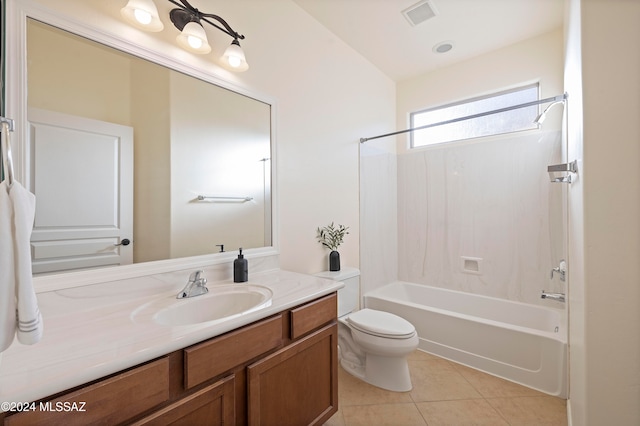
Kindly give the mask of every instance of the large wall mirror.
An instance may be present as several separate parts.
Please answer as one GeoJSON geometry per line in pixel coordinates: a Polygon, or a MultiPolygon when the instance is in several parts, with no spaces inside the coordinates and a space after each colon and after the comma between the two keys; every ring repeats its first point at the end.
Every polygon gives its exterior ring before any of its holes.
{"type": "Polygon", "coordinates": [[[32,239],[33,269],[36,274],[50,274],[172,259],[184,259],[224,253],[237,253],[238,249],[272,249],[274,245],[272,220],[273,106],[269,101],[214,84],[201,74],[194,76],[164,60],[159,64],[90,39],[50,24],[39,14],[34,18],[25,13],[24,35],[26,52],[24,121],[26,134],[22,158],[24,184],[37,196],[36,217],[32,239]]]}

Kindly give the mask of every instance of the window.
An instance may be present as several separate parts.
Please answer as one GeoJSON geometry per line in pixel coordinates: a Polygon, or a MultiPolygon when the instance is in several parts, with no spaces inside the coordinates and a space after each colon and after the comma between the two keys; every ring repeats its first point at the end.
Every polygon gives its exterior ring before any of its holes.
{"type": "MultiPolygon", "coordinates": [[[[518,108],[507,111],[432,127],[411,132],[411,147],[413,148],[468,139],[501,134],[538,128],[534,121],[538,111],[538,105],[518,108]]],[[[539,85],[536,84],[482,97],[417,112],[411,113],[411,128],[414,128],[451,120],[516,105],[539,100],[539,85]]]]}

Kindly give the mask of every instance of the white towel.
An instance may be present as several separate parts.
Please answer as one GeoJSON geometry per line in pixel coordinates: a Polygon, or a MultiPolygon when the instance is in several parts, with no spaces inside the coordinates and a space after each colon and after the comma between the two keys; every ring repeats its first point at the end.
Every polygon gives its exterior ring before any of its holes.
{"type": "Polygon", "coordinates": [[[14,255],[16,286],[18,329],[17,334],[18,339],[21,343],[30,345],[39,342],[42,336],[43,328],[42,316],[39,310],[36,295],[33,287],[30,242],[35,216],[35,196],[24,188],[20,183],[14,180],[9,192],[10,197],[13,204],[14,218],[14,255]]]}
{"type": "MultiPolygon", "coordinates": [[[[6,318],[7,314],[3,314],[0,329],[2,344],[10,345],[16,332],[20,342],[24,344],[34,344],[40,341],[43,331],[43,323],[33,286],[30,247],[30,241],[35,215],[35,196],[28,191],[18,182],[14,180],[12,187],[7,189],[6,182],[0,183],[0,213],[4,217],[0,222],[0,229],[3,241],[0,245],[3,269],[0,280],[0,297],[8,300],[2,304],[9,312],[13,313],[13,322],[6,318]],[[7,265],[7,273],[4,267],[6,262],[12,262],[7,265]],[[10,328],[13,324],[13,330],[12,334],[10,328]],[[5,336],[8,331],[10,335],[5,336]]],[[[7,348],[0,346],[0,351],[7,348]]]]}
{"type": "Polygon", "coordinates": [[[13,240],[12,221],[13,213],[12,204],[5,181],[0,184],[0,353],[9,347],[13,341],[16,333],[16,308],[14,258],[13,255],[13,240]]]}

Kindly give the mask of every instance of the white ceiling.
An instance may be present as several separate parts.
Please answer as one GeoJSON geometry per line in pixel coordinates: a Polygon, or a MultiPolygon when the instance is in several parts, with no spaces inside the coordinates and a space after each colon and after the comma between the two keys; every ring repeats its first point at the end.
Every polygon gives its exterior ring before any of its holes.
{"type": "Polygon", "coordinates": [[[436,16],[413,27],[401,12],[421,0],[292,0],[337,36],[361,54],[393,80],[399,81],[542,34],[561,27],[563,23],[565,0],[429,0],[437,12],[436,16]],[[443,54],[433,53],[433,46],[444,41],[450,41],[454,46],[452,50],[443,54]]]}

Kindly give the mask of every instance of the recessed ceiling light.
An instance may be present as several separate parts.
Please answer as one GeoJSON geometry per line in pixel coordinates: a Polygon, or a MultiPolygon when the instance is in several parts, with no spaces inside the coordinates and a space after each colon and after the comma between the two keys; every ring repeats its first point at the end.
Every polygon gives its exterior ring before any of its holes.
{"type": "Polygon", "coordinates": [[[453,42],[449,41],[443,41],[433,46],[432,51],[435,53],[440,53],[440,54],[449,52],[453,47],[453,42]]]}

